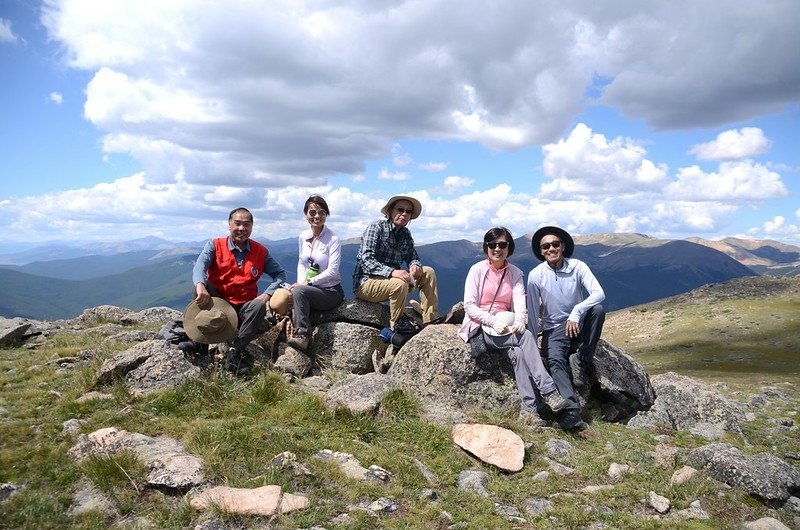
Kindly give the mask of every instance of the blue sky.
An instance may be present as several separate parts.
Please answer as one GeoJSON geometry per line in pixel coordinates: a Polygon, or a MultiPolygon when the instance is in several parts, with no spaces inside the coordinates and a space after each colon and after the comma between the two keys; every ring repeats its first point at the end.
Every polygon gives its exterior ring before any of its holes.
{"type": "Polygon", "coordinates": [[[0,250],[47,242],[110,241],[156,236],[175,241],[199,241],[225,232],[228,210],[243,205],[255,212],[255,237],[273,240],[294,237],[304,226],[302,203],[311,192],[325,195],[333,211],[328,223],[341,238],[358,237],[391,194],[408,193],[423,201],[423,215],[409,226],[418,242],[460,239],[479,240],[490,226],[505,225],[517,236],[554,223],[578,235],[609,232],[638,232],[661,238],[738,236],[800,245],[800,155],[797,148],[800,129],[799,3],[782,1],[568,2],[505,1],[492,4],[468,0],[388,1],[246,1],[216,2],[3,0],[0,4],[0,62],[3,72],[0,106],[0,250]]]}

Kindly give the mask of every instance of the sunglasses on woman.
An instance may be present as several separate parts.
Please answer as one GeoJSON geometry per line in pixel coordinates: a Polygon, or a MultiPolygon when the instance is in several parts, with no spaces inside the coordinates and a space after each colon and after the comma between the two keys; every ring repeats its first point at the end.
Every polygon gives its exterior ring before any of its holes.
{"type": "Polygon", "coordinates": [[[509,244],[507,241],[501,241],[493,242],[495,241],[487,243],[486,242],[486,246],[490,249],[494,250],[494,249],[498,248],[502,250],[507,248],[509,244]]]}
{"type": "Polygon", "coordinates": [[[317,217],[315,216],[326,217],[327,213],[323,210],[310,209],[307,213],[309,217],[317,217]]]}

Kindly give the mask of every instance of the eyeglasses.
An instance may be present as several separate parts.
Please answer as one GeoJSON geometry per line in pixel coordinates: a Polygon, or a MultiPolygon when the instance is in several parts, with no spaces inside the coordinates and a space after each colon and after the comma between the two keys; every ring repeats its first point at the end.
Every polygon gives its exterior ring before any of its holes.
{"type": "Polygon", "coordinates": [[[550,248],[551,246],[555,249],[557,249],[561,247],[562,243],[560,240],[555,240],[555,241],[543,243],[539,246],[541,250],[546,250],[550,248]]]}
{"type": "Polygon", "coordinates": [[[323,210],[319,210],[312,209],[308,210],[307,215],[311,217],[317,217],[315,216],[326,217],[327,213],[323,210]]]}
{"type": "Polygon", "coordinates": [[[502,250],[507,248],[509,244],[507,241],[496,241],[498,242],[492,241],[494,242],[490,242],[486,243],[486,246],[490,249],[494,250],[494,249],[498,248],[502,250]]]}
{"type": "Polygon", "coordinates": [[[396,207],[395,210],[401,214],[409,214],[409,215],[413,214],[413,209],[407,209],[400,207],[396,207]]]}

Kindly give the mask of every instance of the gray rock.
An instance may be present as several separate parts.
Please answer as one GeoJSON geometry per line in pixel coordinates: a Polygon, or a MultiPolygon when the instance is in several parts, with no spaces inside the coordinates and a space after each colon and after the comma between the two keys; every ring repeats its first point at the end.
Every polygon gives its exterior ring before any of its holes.
{"type": "Polygon", "coordinates": [[[380,338],[378,329],[360,324],[356,324],[341,322],[329,322],[317,326],[313,331],[310,355],[315,356],[334,369],[360,374],[366,374],[374,371],[371,352],[376,348],[384,346],[380,338]]]}
{"type": "Polygon", "coordinates": [[[80,461],[92,456],[102,456],[118,453],[122,451],[133,452],[148,469],[147,481],[150,486],[185,490],[205,483],[202,461],[197,457],[187,453],[179,441],[166,437],[153,438],[145,435],[112,428],[101,429],[87,435],[81,435],[75,445],[71,447],[68,453],[70,457],[80,461]]]}
{"type": "Polygon", "coordinates": [[[629,421],[629,425],[637,427],[660,426],[680,430],[688,430],[700,424],[718,425],[727,432],[741,434],[744,421],[744,413],[738,405],[726,399],[709,385],[693,379],[671,372],[656,375],[651,379],[657,395],[655,403],[649,411],[640,413],[629,421]]]}
{"type": "Polygon", "coordinates": [[[367,509],[374,513],[391,513],[397,510],[398,507],[395,501],[382,497],[381,497],[368,505],[367,509]]]}
{"type": "Polygon", "coordinates": [[[660,513],[663,514],[670,510],[671,506],[669,499],[656,493],[653,491],[649,491],[647,499],[648,505],[660,513]]]}
{"type": "Polygon", "coordinates": [[[82,420],[73,418],[63,422],[62,427],[62,434],[67,435],[75,434],[80,431],[82,425],[86,423],[85,420],[82,420]]]}
{"type": "Polygon", "coordinates": [[[0,503],[1,503],[7,500],[13,495],[22,489],[24,487],[19,485],[11,483],[2,483],[0,486],[0,503]]]}
{"type": "Polygon", "coordinates": [[[596,377],[596,383],[591,390],[599,398],[603,417],[607,421],[622,421],[628,419],[639,411],[649,409],[655,402],[656,394],[644,367],[623,351],[600,338],[594,357],[594,362],[596,377]]]}
{"type": "Polygon", "coordinates": [[[279,356],[273,365],[275,369],[295,376],[301,378],[308,374],[312,366],[312,360],[306,354],[282,343],[279,349],[279,356]]]}
{"type": "Polygon", "coordinates": [[[422,462],[416,458],[413,458],[413,462],[417,468],[426,480],[430,485],[434,486],[438,484],[438,480],[435,474],[422,462]]]}
{"type": "Polygon", "coordinates": [[[527,514],[532,517],[537,517],[544,514],[552,509],[552,503],[545,498],[537,497],[532,497],[524,500],[524,509],[527,514]]]}
{"type": "Polygon", "coordinates": [[[800,486],[800,468],[795,467],[772,455],[764,453],[753,456],[746,456],[738,449],[726,443],[714,443],[692,450],[687,458],[687,464],[698,469],[704,469],[712,478],[742,489],[751,495],[770,501],[786,501],[792,492],[797,491],[800,486]]]}
{"type": "Polygon", "coordinates": [[[466,470],[459,473],[457,481],[457,486],[459,490],[466,491],[470,491],[484,497],[489,497],[489,493],[486,489],[489,479],[488,473],[482,471],[466,470]]]}
{"type": "Polygon", "coordinates": [[[120,318],[120,322],[126,325],[131,325],[155,323],[164,323],[182,318],[182,312],[165,306],[159,306],[157,307],[147,308],[137,312],[132,312],[120,318]]]}
{"type": "Polygon", "coordinates": [[[340,305],[330,311],[320,312],[312,311],[311,316],[311,320],[312,324],[317,325],[332,322],[347,322],[369,326],[379,329],[388,326],[390,315],[388,305],[379,303],[367,302],[355,298],[344,300],[340,305]]]}
{"type": "Polygon", "coordinates": [[[327,392],[331,386],[330,382],[326,377],[322,376],[313,376],[303,379],[302,382],[303,386],[307,389],[318,394],[323,394],[327,392]]]}
{"type": "Polygon", "coordinates": [[[93,511],[109,517],[115,515],[115,508],[111,501],[89,481],[82,478],[79,482],[78,487],[73,496],[73,504],[69,511],[70,515],[78,515],[93,511]]]}
{"type": "Polygon", "coordinates": [[[153,339],[154,337],[154,333],[149,331],[141,330],[127,330],[110,336],[105,338],[102,342],[141,342],[153,339]]]}
{"type": "Polygon", "coordinates": [[[127,350],[117,353],[103,362],[97,377],[97,384],[110,383],[115,378],[123,378],[134,395],[142,395],[158,390],[173,388],[192,378],[200,377],[200,369],[186,360],[183,354],[177,347],[163,340],[150,340],[136,344],[127,350]]]}
{"type": "Polygon", "coordinates": [[[458,409],[473,408],[494,410],[520,407],[512,366],[506,355],[490,353],[474,360],[469,353],[469,347],[457,334],[458,326],[451,324],[439,324],[426,327],[405,344],[387,373],[399,386],[416,394],[423,402],[432,406],[458,409]]]}
{"type": "Polygon", "coordinates": [[[549,438],[544,445],[546,450],[551,457],[560,462],[564,462],[569,460],[571,454],[572,446],[568,441],[556,438],[549,438]]]}
{"type": "Polygon", "coordinates": [[[420,492],[417,499],[430,501],[434,501],[438,499],[438,493],[434,490],[430,488],[423,488],[420,492]]]}
{"type": "Polygon", "coordinates": [[[546,457],[545,456],[545,460],[552,471],[559,475],[564,476],[574,473],[574,468],[569,467],[559,463],[546,457]]]}
{"type": "Polygon", "coordinates": [[[373,373],[364,375],[351,375],[333,385],[328,391],[325,397],[325,405],[331,408],[344,407],[356,413],[376,413],[382,400],[386,394],[396,386],[388,376],[381,374],[373,373]]]}
{"type": "Polygon", "coordinates": [[[382,483],[386,483],[391,479],[391,475],[388,471],[373,464],[369,469],[363,467],[360,461],[351,454],[325,449],[313,454],[314,457],[335,462],[339,467],[343,474],[353,479],[370,481],[382,483]]]}
{"type": "Polygon", "coordinates": [[[742,523],[739,528],[742,530],[790,530],[790,528],[775,518],[769,517],[764,517],[757,520],[742,523]]]}
{"type": "Polygon", "coordinates": [[[0,347],[7,347],[16,345],[22,342],[25,335],[31,327],[31,323],[22,319],[9,319],[0,317],[0,347]]]}
{"type": "Polygon", "coordinates": [[[701,508],[701,504],[699,500],[695,500],[690,505],[690,507],[685,509],[676,511],[670,514],[671,518],[683,520],[706,520],[711,518],[710,514],[701,508]]]}
{"type": "Polygon", "coordinates": [[[73,324],[82,327],[109,321],[120,321],[133,313],[128,309],[123,308],[111,305],[102,305],[96,307],[85,309],[81,315],[70,321],[73,324]]]}

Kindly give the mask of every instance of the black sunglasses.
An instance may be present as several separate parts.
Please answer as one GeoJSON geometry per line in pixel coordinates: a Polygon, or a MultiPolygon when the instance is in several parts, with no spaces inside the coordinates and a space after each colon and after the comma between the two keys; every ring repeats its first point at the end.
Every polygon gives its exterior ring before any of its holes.
{"type": "Polygon", "coordinates": [[[495,241],[486,243],[486,246],[490,249],[495,250],[493,249],[500,248],[501,250],[507,248],[509,244],[507,241],[505,241],[493,242],[495,241]]]}
{"type": "Polygon", "coordinates": [[[395,207],[395,210],[400,213],[403,214],[409,214],[409,215],[413,214],[413,209],[407,209],[400,207],[395,207]]]}
{"type": "Polygon", "coordinates": [[[558,240],[555,240],[555,241],[544,243],[540,245],[540,249],[542,250],[546,250],[550,248],[551,246],[555,249],[561,248],[562,242],[558,240]]]}

